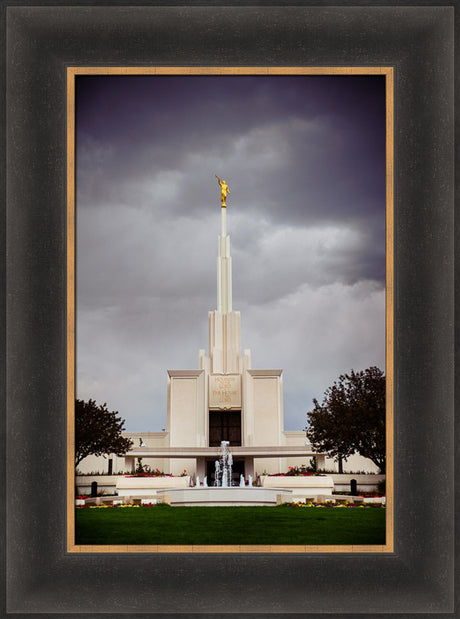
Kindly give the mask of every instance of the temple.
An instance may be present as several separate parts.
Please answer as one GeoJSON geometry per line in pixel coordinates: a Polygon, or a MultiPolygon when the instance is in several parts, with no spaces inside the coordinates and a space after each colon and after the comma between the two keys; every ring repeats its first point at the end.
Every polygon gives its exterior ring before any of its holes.
{"type": "MultiPolygon", "coordinates": [[[[109,456],[109,473],[134,471],[137,459],[142,457],[142,463],[170,474],[179,475],[186,470],[188,475],[204,478],[212,485],[221,441],[228,441],[233,458],[233,477],[237,480],[242,475],[246,478],[250,475],[255,478],[264,474],[274,474],[287,471],[289,466],[309,465],[311,457],[315,456],[318,469],[334,468],[334,462],[322,454],[313,452],[304,431],[285,431],[283,423],[283,386],[281,369],[252,369],[250,350],[241,350],[241,314],[232,307],[232,266],[227,222],[226,193],[223,188],[221,202],[221,232],[218,239],[217,274],[217,309],[208,313],[209,332],[208,353],[203,349],[199,350],[198,369],[182,370],[168,370],[167,426],[164,432],[123,433],[134,440],[134,448],[125,457],[109,456]]],[[[369,460],[360,466],[373,469],[369,460]]],[[[84,468],[92,468],[88,461],[84,468]]],[[[87,460],[96,460],[90,456],[87,460]]]]}

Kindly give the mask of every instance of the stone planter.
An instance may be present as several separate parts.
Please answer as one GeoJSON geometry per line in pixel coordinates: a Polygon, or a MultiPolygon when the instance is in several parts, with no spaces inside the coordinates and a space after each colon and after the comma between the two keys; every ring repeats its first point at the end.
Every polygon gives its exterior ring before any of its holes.
{"type": "Polygon", "coordinates": [[[118,496],[144,496],[154,494],[156,490],[160,489],[179,488],[188,488],[190,484],[190,476],[176,477],[168,477],[118,477],[116,487],[118,496]]]}
{"type": "Polygon", "coordinates": [[[298,495],[331,495],[334,488],[334,483],[331,477],[327,475],[322,476],[261,476],[261,487],[286,489],[290,489],[298,495]]]}

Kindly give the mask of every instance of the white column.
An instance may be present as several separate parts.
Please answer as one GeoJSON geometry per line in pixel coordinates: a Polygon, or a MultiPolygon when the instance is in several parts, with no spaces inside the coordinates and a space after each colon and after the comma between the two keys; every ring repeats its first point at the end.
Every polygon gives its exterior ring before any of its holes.
{"type": "Polygon", "coordinates": [[[218,240],[217,276],[217,311],[225,314],[232,311],[232,276],[231,267],[230,244],[230,238],[226,233],[226,209],[224,206],[221,210],[221,234],[218,240]]]}
{"type": "Polygon", "coordinates": [[[227,236],[226,227],[226,209],[227,208],[223,207],[221,209],[221,236],[223,237],[227,236]]]}

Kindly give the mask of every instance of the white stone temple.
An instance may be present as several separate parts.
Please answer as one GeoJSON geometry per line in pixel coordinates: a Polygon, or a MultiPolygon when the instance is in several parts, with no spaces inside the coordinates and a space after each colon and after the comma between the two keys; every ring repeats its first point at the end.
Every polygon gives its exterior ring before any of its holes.
{"type": "MultiPolygon", "coordinates": [[[[289,466],[309,465],[311,457],[316,456],[318,468],[336,469],[335,463],[324,455],[313,452],[303,431],[285,431],[283,424],[283,389],[281,369],[252,369],[250,350],[241,350],[241,314],[232,307],[232,267],[230,251],[230,238],[227,232],[227,207],[222,197],[221,216],[221,233],[218,240],[217,275],[217,309],[208,313],[209,332],[208,353],[203,349],[199,351],[198,369],[168,371],[167,427],[164,432],[123,433],[134,440],[133,450],[124,457],[110,456],[108,465],[102,458],[88,457],[78,466],[81,472],[101,470],[101,461],[105,463],[103,469],[112,473],[133,471],[139,457],[146,465],[177,476],[185,471],[192,476],[207,477],[209,485],[213,483],[215,462],[219,455],[221,441],[228,441],[233,458],[233,476],[235,480],[244,477],[287,472],[289,466]],[[140,446],[140,437],[146,446],[140,446]]],[[[353,467],[371,471],[376,468],[370,461],[356,456],[359,461],[353,467]]]]}
{"type": "Polygon", "coordinates": [[[250,350],[241,351],[241,315],[232,307],[232,265],[230,251],[230,238],[227,232],[227,209],[224,203],[221,208],[221,233],[218,240],[217,275],[217,309],[208,313],[209,333],[208,355],[204,349],[199,351],[199,370],[169,370],[167,430],[171,447],[188,447],[199,448],[201,455],[194,460],[170,461],[171,473],[177,474],[185,468],[196,471],[200,476],[212,477],[216,454],[222,440],[229,441],[233,457],[235,478],[265,472],[279,472],[286,469],[286,456],[302,455],[304,462],[308,463],[304,432],[290,433],[290,442],[283,428],[282,369],[252,369],[250,350]],[[262,451],[264,457],[257,457],[262,451]]]}

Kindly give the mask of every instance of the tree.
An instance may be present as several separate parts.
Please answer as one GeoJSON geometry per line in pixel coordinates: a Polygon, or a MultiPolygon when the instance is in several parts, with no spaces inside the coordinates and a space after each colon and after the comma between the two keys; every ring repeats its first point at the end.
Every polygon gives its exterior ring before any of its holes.
{"type": "Polygon", "coordinates": [[[122,456],[131,449],[133,444],[132,440],[121,436],[125,421],[118,416],[118,412],[112,412],[107,409],[106,403],[99,407],[93,399],[86,402],[77,399],[75,407],[75,467],[88,455],[99,456],[112,453],[118,456],[122,456]]]}
{"type": "Polygon", "coordinates": [[[365,370],[342,375],[325,391],[322,404],[313,398],[314,409],[306,414],[308,420],[307,437],[315,450],[326,452],[337,461],[356,453],[371,460],[385,474],[385,399],[386,383],[383,371],[376,367],[371,367],[365,370]]]}

